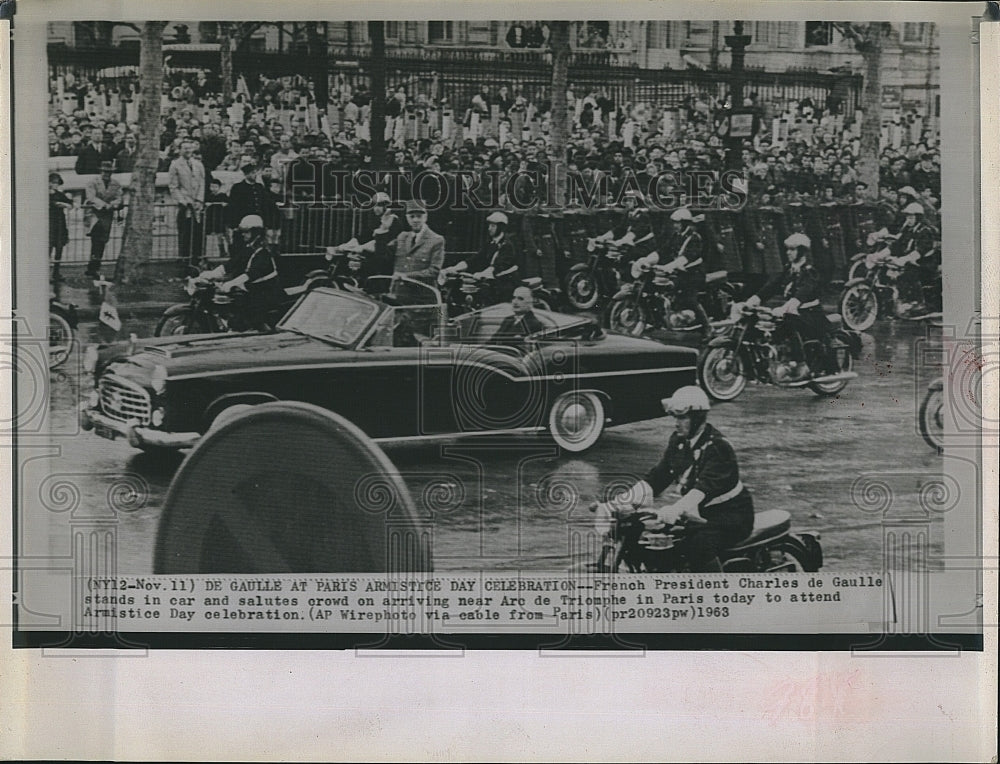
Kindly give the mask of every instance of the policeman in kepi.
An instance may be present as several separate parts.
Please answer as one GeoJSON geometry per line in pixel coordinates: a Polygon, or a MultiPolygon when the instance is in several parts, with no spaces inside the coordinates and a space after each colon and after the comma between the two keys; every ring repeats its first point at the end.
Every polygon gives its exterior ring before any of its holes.
{"type": "Polygon", "coordinates": [[[236,234],[241,237],[246,247],[234,249],[228,261],[214,270],[201,273],[199,278],[223,281],[218,289],[225,294],[235,289],[241,289],[247,292],[245,304],[245,321],[252,328],[259,330],[269,330],[273,313],[281,307],[287,297],[279,281],[276,260],[266,244],[263,219],[257,215],[247,215],[240,221],[236,234]]]}
{"type": "MultiPolygon", "coordinates": [[[[820,303],[821,279],[810,263],[812,241],[803,233],[793,233],[784,242],[787,257],[785,269],[773,277],[755,294],[746,299],[745,305],[754,308],[780,291],[786,302],[771,311],[774,316],[784,319],[775,338],[780,341],[798,337],[800,342],[814,340],[819,342],[822,349],[819,359],[821,367],[808,369],[816,376],[840,372],[839,365],[829,346],[830,323],[820,303]]],[[[804,346],[800,346],[795,361],[805,360],[804,346]]],[[[738,303],[732,308],[735,314],[744,304],[738,303]]]]}
{"type": "Polygon", "coordinates": [[[679,388],[670,398],[662,400],[665,413],[674,417],[675,427],[660,461],[635,485],[611,499],[607,508],[626,513],[648,504],[674,483],[682,497],[674,504],[654,510],[660,520],[670,525],[687,524],[686,549],[691,572],[723,572],[718,554],[749,536],[753,529],[754,513],[752,497],[740,480],[737,458],[732,446],[719,431],[707,422],[710,405],[708,397],[697,385],[679,388]]]}
{"type": "Polygon", "coordinates": [[[444,276],[469,270],[476,278],[485,280],[491,283],[494,302],[504,302],[510,300],[519,281],[519,268],[517,256],[513,245],[507,235],[508,217],[504,212],[495,211],[487,217],[487,240],[474,257],[467,261],[463,260],[450,267],[441,270],[444,276]]]}

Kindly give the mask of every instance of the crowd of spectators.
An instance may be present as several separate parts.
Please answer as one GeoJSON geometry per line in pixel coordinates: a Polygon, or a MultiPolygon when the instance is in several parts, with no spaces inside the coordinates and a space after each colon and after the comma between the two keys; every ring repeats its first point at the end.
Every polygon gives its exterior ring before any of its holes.
{"type": "MultiPolygon", "coordinates": [[[[250,88],[241,80],[230,108],[218,108],[217,83],[204,73],[175,76],[167,83],[160,148],[160,170],[166,172],[187,142],[195,143],[194,157],[204,165],[207,186],[216,171],[238,172],[251,160],[259,170],[254,179],[270,192],[288,193],[291,177],[302,177],[296,166],[315,176],[315,166],[351,170],[373,167],[369,129],[372,95],[364,86],[352,87],[341,78],[331,82],[330,99],[341,106],[335,126],[316,113],[313,83],[302,77],[259,78],[250,88]]],[[[568,140],[569,172],[589,187],[604,175],[612,199],[630,174],[643,182],[667,172],[674,174],[658,188],[664,195],[685,188],[685,175],[695,171],[716,177],[731,164],[719,133],[730,103],[707,93],[692,94],[670,110],[651,103],[613,103],[606,89],[571,86],[566,98],[573,124],[568,140]]],[[[462,170],[483,177],[489,169],[508,175],[520,171],[544,171],[549,158],[549,102],[517,86],[484,84],[466,103],[452,104],[419,94],[409,97],[404,87],[389,88],[385,94],[392,168],[416,173],[423,169],[447,173],[462,170]],[[405,130],[408,115],[424,116],[431,108],[452,113],[453,125],[427,125],[421,138],[405,130]],[[520,134],[514,135],[513,124],[524,125],[520,134]]],[[[739,149],[739,164],[749,176],[749,201],[759,205],[779,205],[792,202],[857,202],[868,196],[859,165],[858,124],[847,124],[836,101],[821,106],[808,99],[792,102],[764,102],[752,92],[743,105],[757,113],[760,130],[739,149]],[[783,118],[778,134],[773,130],[775,118],[783,118]]],[[[59,87],[93,109],[57,110],[54,96],[48,143],[53,156],[75,156],[77,174],[97,174],[103,162],[114,162],[116,172],[131,172],[137,151],[138,123],[116,118],[109,108],[93,110],[98,82],[77,80],[59,87]]],[[[913,126],[911,118],[887,127],[879,159],[882,202],[893,204],[896,190],[910,186],[934,219],[940,204],[940,149],[932,132],[913,126]]],[[[296,188],[298,200],[317,200],[329,192],[296,188]]],[[[135,82],[121,88],[135,94],[135,82]]],[[[111,99],[104,87],[105,108],[111,99]]]]}

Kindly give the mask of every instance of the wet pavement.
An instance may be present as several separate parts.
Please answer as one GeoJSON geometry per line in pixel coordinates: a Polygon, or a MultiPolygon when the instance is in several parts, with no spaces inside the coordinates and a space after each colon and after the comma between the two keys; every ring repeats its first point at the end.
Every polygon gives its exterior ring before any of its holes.
{"type": "MultiPolygon", "coordinates": [[[[924,386],[938,371],[920,366],[927,335],[924,326],[899,322],[876,325],[866,337],[862,356],[855,366],[858,376],[835,398],[820,397],[809,391],[750,385],[736,401],[715,406],[709,420],[731,440],[740,459],[743,483],[751,490],[757,509],[785,509],[792,514],[793,529],[820,531],[827,570],[870,570],[883,568],[883,525],[879,515],[858,507],[852,497],[852,487],[863,473],[939,473],[943,459],[928,447],[917,432],[916,413],[924,386]]],[[[581,455],[562,454],[543,436],[485,441],[479,438],[420,445],[384,445],[384,450],[403,476],[419,509],[433,513],[434,569],[554,569],[575,562],[570,538],[587,518],[585,506],[613,482],[636,479],[658,459],[673,426],[669,418],[610,428],[594,448],[581,455]]],[[[77,430],[76,405],[93,381],[80,373],[77,352],[64,368],[50,374],[50,427],[59,450],[45,469],[48,474],[64,474],[79,493],[81,506],[106,504],[108,492],[127,474],[148,488],[148,494],[110,523],[116,538],[118,573],[150,574],[157,526],[165,495],[184,454],[150,455],[134,450],[122,439],[111,442],[77,430]]],[[[67,542],[66,515],[54,512],[34,519],[47,527],[50,549],[35,552],[64,554],[67,542]]],[[[915,478],[896,487],[899,502],[916,504],[920,480],[915,478]]],[[[932,525],[931,547],[940,549],[943,536],[942,522],[932,525]]],[[[93,323],[80,326],[84,344],[97,336],[93,323]]],[[[139,322],[127,328],[142,337],[151,327],[139,322]]]]}

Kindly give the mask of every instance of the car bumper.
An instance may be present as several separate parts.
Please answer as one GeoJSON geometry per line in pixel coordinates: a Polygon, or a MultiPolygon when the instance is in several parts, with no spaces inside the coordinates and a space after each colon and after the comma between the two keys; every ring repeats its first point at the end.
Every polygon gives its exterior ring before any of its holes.
{"type": "Polygon", "coordinates": [[[112,418],[84,403],[79,410],[79,422],[82,429],[86,431],[99,428],[105,432],[125,437],[133,448],[153,447],[182,449],[193,447],[202,436],[197,432],[168,432],[148,427],[142,426],[137,422],[125,422],[112,418]]]}

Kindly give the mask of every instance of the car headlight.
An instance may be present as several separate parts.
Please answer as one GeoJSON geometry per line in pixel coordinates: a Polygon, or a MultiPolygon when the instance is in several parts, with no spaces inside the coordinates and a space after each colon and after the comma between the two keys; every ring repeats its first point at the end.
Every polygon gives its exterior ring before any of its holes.
{"type": "Polygon", "coordinates": [[[152,425],[157,427],[161,426],[164,420],[165,414],[165,410],[161,407],[154,410],[151,415],[151,421],[152,425]]]}
{"type": "Polygon", "coordinates": [[[151,379],[151,385],[154,391],[158,394],[163,393],[166,387],[167,371],[164,366],[157,364],[153,369],[151,379]]]}
{"type": "Polygon", "coordinates": [[[88,345],[83,356],[83,362],[84,370],[88,373],[93,373],[95,372],[98,360],[98,349],[96,345],[88,345]]]}
{"type": "Polygon", "coordinates": [[[96,390],[89,392],[88,399],[88,406],[91,408],[98,408],[100,401],[100,397],[98,392],[96,390]]]}

